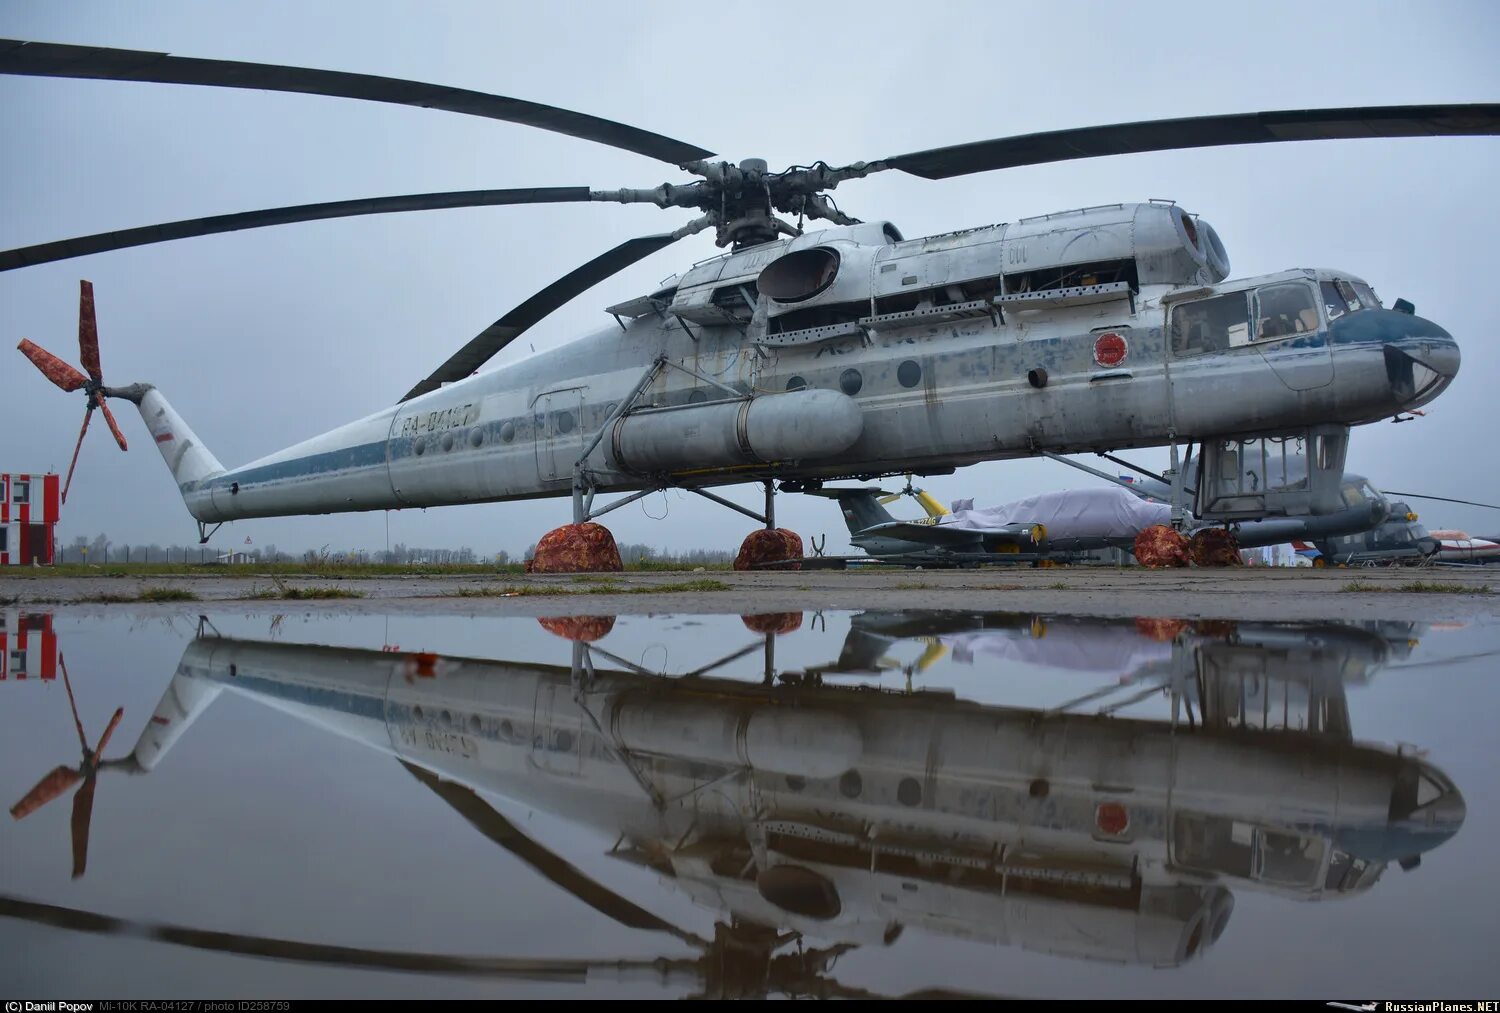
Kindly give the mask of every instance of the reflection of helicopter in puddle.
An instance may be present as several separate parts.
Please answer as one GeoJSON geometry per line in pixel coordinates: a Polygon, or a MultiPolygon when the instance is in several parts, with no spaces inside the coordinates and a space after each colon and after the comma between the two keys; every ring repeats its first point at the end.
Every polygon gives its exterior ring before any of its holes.
{"type": "MultiPolygon", "coordinates": [[[[1223,932],[1233,909],[1232,887],[1315,901],[1369,890],[1390,860],[1408,867],[1459,830],[1463,799],[1442,771],[1409,752],[1353,742],[1342,702],[1342,678],[1366,672],[1379,633],[1351,626],[1055,620],[993,614],[864,616],[857,625],[948,636],[990,629],[1025,636],[1043,621],[1046,635],[1032,640],[1058,654],[1103,629],[1165,648],[1153,689],[1172,694],[1172,721],[978,704],[941,692],[904,693],[823,683],[812,669],[792,681],[742,682],[698,671],[680,678],[595,666],[601,647],[575,640],[567,667],[202,637],[192,642],[132,757],[149,772],[217,695],[227,689],[391,754],[482,833],[579,898],[626,925],[669,933],[703,955],[653,962],[481,961],[492,975],[569,966],[568,976],[639,969],[719,995],[858,995],[825,974],[836,956],[856,946],[891,942],[906,928],[1073,957],[1172,967],[1202,952],[1223,932]],[[620,837],[610,856],[645,867],[719,917],[712,942],[673,928],[524,835],[477,792],[491,792],[620,837]],[[836,941],[823,949],[803,949],[803,937],[836,941]]],[[[380,966],[396,958],[339,958],[334,947],[251,941],[229,950],[380,966]]],[[[47,909],[54,924],[87,914],[47,909]]],[[[448,962],[459,958],[407,955],[400,960],[448,962]]]]}

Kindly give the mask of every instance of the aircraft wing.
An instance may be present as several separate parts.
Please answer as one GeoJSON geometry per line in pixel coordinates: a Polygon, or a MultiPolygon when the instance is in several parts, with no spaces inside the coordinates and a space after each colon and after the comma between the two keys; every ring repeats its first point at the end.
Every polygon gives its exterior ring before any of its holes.
{"type": "Polygon", "coordinates": [[[975,551],[983,551],[982,544],[989,537],[1009,536],[1018,537],[1018,531],[998,529],[993,532],[974,528],[961,528],[949,525],[933,525],[907,521],[892,521],[871,526],[859,532],[860,536],[878,536],[900,539],[950,549],[969,548],[975,551]]]}

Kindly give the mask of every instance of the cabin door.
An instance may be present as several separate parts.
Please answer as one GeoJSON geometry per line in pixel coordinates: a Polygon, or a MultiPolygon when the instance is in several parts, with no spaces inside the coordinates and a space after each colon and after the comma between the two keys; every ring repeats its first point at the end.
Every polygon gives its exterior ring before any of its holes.
{"type": "Polygon", "coordinates": [[[573,388],[540,395],[533,404],[533,419],[538,473],[542,482],[571,479],[573,467],[583,451],[582,402],[583,388],[573,388]]]}

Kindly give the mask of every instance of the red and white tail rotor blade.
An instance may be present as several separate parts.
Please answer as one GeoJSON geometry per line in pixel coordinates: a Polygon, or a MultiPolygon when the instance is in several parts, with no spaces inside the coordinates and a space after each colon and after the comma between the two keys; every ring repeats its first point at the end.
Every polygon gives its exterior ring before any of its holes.
{"type": "Polygon", "coordinates": [[[61,502],[65,504],[73,475],[75,470],[84,437],[89,426],[94,405],[90,402],[78,437],[61,494],[61,502]]]}
{"type": "Polygon", "coordinates": [[[101,411],[108,426],[121,450],[127,451],[127,442],[105,400],[103,393],[96,391],[94,395],[95,403],[101,411]]]}
{"type": "Polygon", "coordinates": [[[88,378],[71,365],[27,339],[22,339],[17,347],[39,370],[50,381],[64,391],[73,391],[81,389],[87,385],[88,378]]]}
{"type": "Polygon", "coordinates": [[[103,381],[92,283],[85,280],[80,282],[79,336],[80,362],[89,375],[98,383],[103,381]]]}

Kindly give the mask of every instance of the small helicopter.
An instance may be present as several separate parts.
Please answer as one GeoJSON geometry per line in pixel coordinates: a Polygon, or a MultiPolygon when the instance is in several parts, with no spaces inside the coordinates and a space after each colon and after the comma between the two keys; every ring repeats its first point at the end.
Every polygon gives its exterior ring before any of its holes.
{"type": "Polygon", "coordinates": [[[1306,487],[1273,495],[1231,495],[1211,520],[1333,511],[1350,427],[1413,411],[1441,394],[1460,368],[1457,342],[1403,299],[1387,310],[1363,279],[1344,271],[1301,269],[1231,281],[1228,252],[1211,225],[1170,202],[1107,204],[908,241],[892,222],[858,220],[837,207],[831,190],[886,170],[932,180],[1011,167],[1143,151],[1340,138],[1500,134],[1500,104],[1424,105],[1258,112],[1067,129],[953,145],[835,167],[821,160],[774,173],[763,159],[721,160],[699,146],[569,110],[461,89],[353,73],[179,57],[159,53],[0,40],[0,73],[298,92],[430,108],[518,123],[604,143],[668,163],[698,178],[646,189],[524,188],[380,197],[199,218],[0,251],[0,271],[192,236],[321,219],[425,209],[564,202],[646,203],[701,213],[676,230],[626,241],[562,277],[490,324],[388,408],[238,468],[225,468],[152,385],[106,386],[100,366],[91,287],[85,282],[79,321],[83,372],[25,340],[20,349],[57,385],[89,399],[83,429],[97,406],[125,449],[105,398],[135,403],[205,540],[224,522],[244,518],[392,509],[571,495],[576,525],[665,487],[684,488],[775,527],[774,493],[817,488],[824,480],[939,471],[988,460],[1133,447],[1201,445],[1205,488],[1243,489],[1241,439],[1295,434],[1317,449],[1306,487]],[[652,291],[607,308],[615,323],[525,361],[477,374],[477,370],[556,308],[640,259],[709,228],[725,254],[695,264],[652,291]],[[708,489],[748,481],[764,485],[763,514],[726,501],[708,489]],[[596,507],[596,493],[630,494],[596,507]]]}

